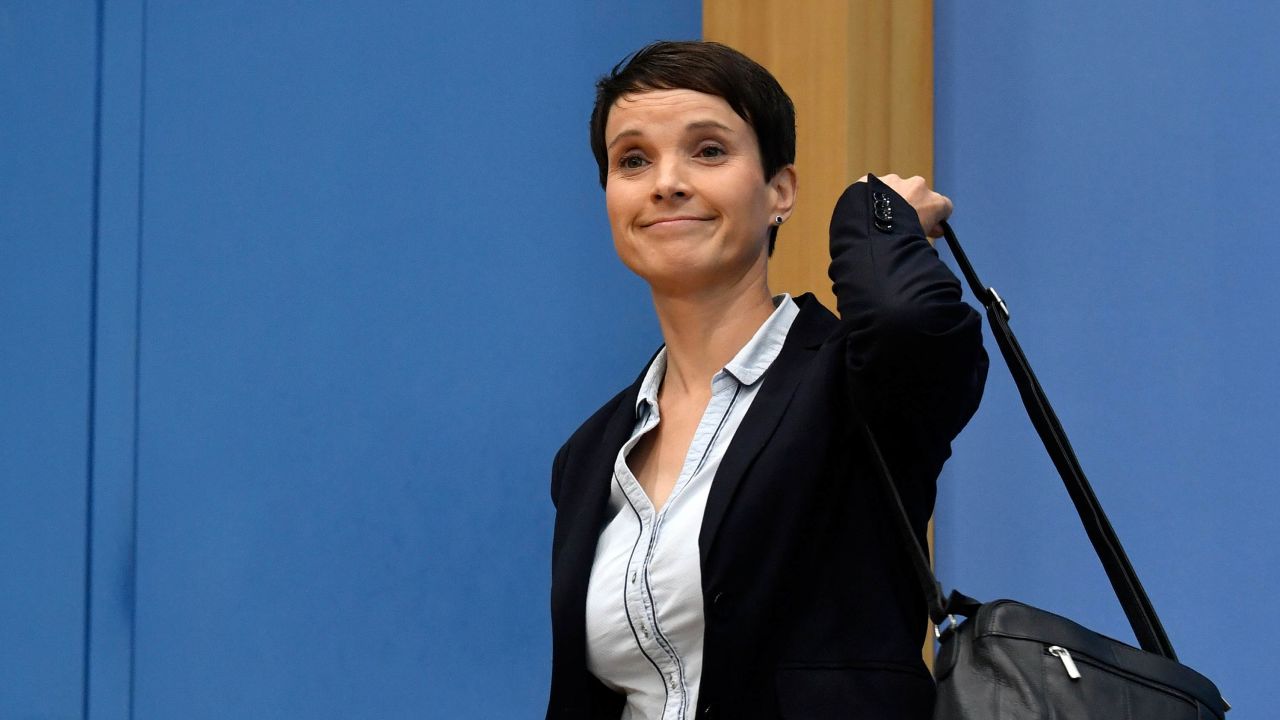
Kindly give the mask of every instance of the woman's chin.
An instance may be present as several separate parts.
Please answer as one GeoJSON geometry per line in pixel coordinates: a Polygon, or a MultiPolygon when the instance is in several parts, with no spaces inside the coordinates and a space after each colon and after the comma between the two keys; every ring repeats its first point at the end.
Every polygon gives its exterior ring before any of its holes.
{"type": "Polygon", "coordinates": [[[763,271],[763,257],[749,257],[744,253],[725,253],[722,246],[711,247],[706,240],[699,242],[675,242],[649,246],[642,252],[620,256],[624,263],[631,271],[648,283],[653,292],[666,295],[717,294],[723,287],[739,285],[744,278],[753,274],[753,267],[759,263],[763,271]]]}
{"type": "Polygon", "coordinates": [[[674,297],[689,297],[703,295],[719,295],[721,290],[738,284],[735,279],[741,279],[742,273],[732,272],[722,264],[710,265],[687,263],[674,263],[672,264],[646,268],[637,274],[646,281],[655,294],[674,297]]]}

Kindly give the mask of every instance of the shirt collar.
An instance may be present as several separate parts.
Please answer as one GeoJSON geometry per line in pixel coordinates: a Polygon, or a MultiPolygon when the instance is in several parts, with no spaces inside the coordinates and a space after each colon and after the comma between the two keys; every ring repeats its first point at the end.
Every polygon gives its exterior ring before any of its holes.
{"type": "Polygon", "coordinates": [[[651,407],[657,407],[657,398],[662,380],[665,375],[666,361],[666,349],[665,344],[658,352],[649,367],[643,380],[637,396],[635,410],[637,418],[641,417],[642,409],[647,405],[651,407]]]}
{"type": "Polygon", "coordinates": [[[780,353],[789,330],[798,313],[798,307],[789,294],[784,293],[773,298],[775,310],[756,332],[750,340],[725,367],[726,371],[733,375],[742,385],[752,385],[761,377],[780,353]]]}
{"type": "MultiPolygon", "coordinates": [[[[800,310],[787,292],[772,298],[775,309],[753,336],[724,368],[725,372],[729,373],[740,383],[748,386],[754,384],[764,373],[780,353],[788,332],[800,310]]],[[[636,416],[640,417],[643,406],[656,407],[658,393],[666,368],[666,346],[659,350],[642,381],[636,400],[636,416]]]]}

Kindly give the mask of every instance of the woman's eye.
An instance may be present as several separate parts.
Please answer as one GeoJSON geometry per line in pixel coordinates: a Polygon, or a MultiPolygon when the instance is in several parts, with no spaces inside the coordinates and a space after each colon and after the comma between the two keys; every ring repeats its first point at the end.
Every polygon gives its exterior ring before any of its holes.
{"type": "Polygon", "coordinates": [[[625,155],[618,162],[618,166],[623,169],[632,170],[641,168],[645,163],[644,158],[638,155],[625,155]]]}
{"type": "Polygon", "coordinates": [[[699,156],[707,158],[718,158],[723,156],[726,154],[724,149],[715,145],[710,145],[703,148],[699,151],[699,156]]]}

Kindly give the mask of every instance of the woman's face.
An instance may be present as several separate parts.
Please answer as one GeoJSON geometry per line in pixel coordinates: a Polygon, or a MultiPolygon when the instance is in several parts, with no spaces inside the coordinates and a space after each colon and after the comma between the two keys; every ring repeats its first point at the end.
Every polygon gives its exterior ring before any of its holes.
{"type": "Polygon", "coordinates": [[[769,228],[776,216],[789,216],[795,195],[795,172],[790,166],[766,183],[755,131],[720,97],[686,89],[647,91],[621,97],[612,107],[604,130],[609,166],[606,183],[606,203],[616,250],[624,264],[660,291],[683,294],[738,287],[764,277],[769,228]]]}

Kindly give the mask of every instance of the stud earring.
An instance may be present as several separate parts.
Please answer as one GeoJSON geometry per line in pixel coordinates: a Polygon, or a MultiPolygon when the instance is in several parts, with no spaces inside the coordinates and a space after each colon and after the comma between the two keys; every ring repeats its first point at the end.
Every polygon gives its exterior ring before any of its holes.
{"type": "Polygon", "coordinates": [[[784,223],[784,218],[780,215],[779,215],[775,217],[775,223],[776,225],[780,225],[784,223]]]}

